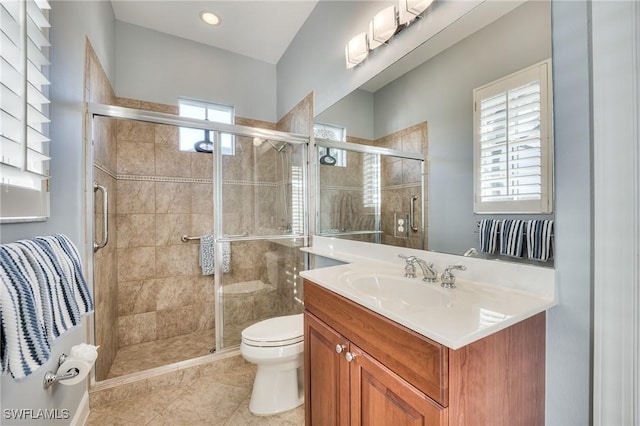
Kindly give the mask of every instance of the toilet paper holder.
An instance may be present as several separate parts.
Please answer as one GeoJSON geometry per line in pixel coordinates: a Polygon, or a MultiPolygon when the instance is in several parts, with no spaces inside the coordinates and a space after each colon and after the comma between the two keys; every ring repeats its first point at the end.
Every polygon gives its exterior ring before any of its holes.
{"type": "MultiPolygon", "coordinates": [[[[77,376],[79,374],[79,370],[76,368],[71,368],[69,371],[63,374],[59,375],[51,371],[46,372],[44,377],[43,384],[43,388],[46,389],[50,387],[54,383],[58,381],[67,380],[77,376]]],[[[63,353],[58,360],[58,369],[66,361],[68,356],[63,353]]]]}

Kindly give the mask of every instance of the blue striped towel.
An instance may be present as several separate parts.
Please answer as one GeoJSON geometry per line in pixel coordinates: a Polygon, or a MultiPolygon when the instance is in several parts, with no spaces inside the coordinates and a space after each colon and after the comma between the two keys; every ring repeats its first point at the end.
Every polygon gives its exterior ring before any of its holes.
{"type": "Polygon", "coordinates": [[[495,254],[498,246],[499,227],[500,221],[493,219],[482,219],[479,223],[479,241],[480,251],[484,253],[495,254]]]}
{"type": "Polygon", "coordinates": [[[83,273],[79,253],[71,241],[65,235],[54,235],[49,237],[38,237],[32,240],[24,240],[1,246],[0,259],[0,275],[2,279],[2,323],[3,327],[2,350],[2,371],[10,371],[14,378],[18,379],[28,376],[49,359],[51,343],[67,330],[81,323],[81,315],[93,311],[93,301],[83,273]],[[36,314],[29,314],[32,309],[36,314]],[[30,287],[30,297],[27,291],[30,287]]]}
{"type": "MultiPolygon", "coordinates": [[[[200,250],[199,263],[201,267],[203,275],[213,275],[215,272],[215,248],[216,244],[213,235],[204,235],[200,237],[200,250]]],[[[230,272],[230,242],[221,242],[222,249],[223,261],[223,272],[226,273],[230,272]]]]}
{"type": "Polygon", "coordinates": [[[540,261],[547,261],[553,258],[553,247],[554,243],[553,238],[553,220],[529,220],[527,223],[527,235],[528,257],[533,260],[540,261]]]}
{"type": "Polygon", "coordinates": [[[2,359],[2,373],[9,371],[15,379],[21,379],[31,374],[51,358],[51,350],[44,324],[39,285],[35,273],[21,248],[15,244],[0,245],[0,277],[2,284],[0,288],[0,312],[2,327],[1,353],[2,359]]]}
{"type": "Polygon", "coordinates": [[[523,256],[524,242],[524,238],[525,220],[503,220],[502,224],[500,240],[500,255],[520,258],[523,256]]]}

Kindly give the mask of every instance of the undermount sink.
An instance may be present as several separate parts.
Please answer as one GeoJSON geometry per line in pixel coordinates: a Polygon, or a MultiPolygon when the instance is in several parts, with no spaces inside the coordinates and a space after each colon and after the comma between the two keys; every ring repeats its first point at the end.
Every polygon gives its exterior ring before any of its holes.
{"type": "Polygon", "coordinates": [[[439,284],[427,283],[417,278],[411,279],[382,274],[347,273],[340,277],[341,284],[358,294],[361,298],[373,303],[380,308],[399,309],[406,311],[412,311],[436,307],[445,307],[453,301],[453,291],[442,289],[439,284]]]}

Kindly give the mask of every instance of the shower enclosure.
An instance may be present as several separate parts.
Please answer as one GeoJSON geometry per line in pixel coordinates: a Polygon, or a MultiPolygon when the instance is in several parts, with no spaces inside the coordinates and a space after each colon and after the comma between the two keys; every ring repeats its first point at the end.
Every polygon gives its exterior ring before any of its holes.
{"type": "Polygon", "coordinates": [[[96,250],[88,272],[93,278],[95,305],[93,339],[101,348],[94,377],[98,382],[238,347],[242,329],[262,319],[302,312],[302,281],[297,273],[304,268],[304,257],[299,248],[308,244],[306,176],[308,137],[268,130],[182,118],[174,115],[105,105],[90,105],[87,126],[90,142],[87,159],[87,217],[92,217],[88,234],[94,236],[96,250]],[[210,144],[201,152],[180,150],[181,128],[197,129],[210,144]],[[205,274],[206,260],[200,261],[201,246],[214,249],[214,274],[205,274]]]}
{"type": "Polygon", "coordinates": [[[317,202],[316,231],[318,235],[420,249],[425,248],[424,183],[424,156],[420,153],[406,152],[375,146],[316,139],[315,144],[323,153],[327,150],[335,156],[336,162],[329,165],[321,163],[317,165],[316,180],[317,184],[316,195],[317,202]]]}

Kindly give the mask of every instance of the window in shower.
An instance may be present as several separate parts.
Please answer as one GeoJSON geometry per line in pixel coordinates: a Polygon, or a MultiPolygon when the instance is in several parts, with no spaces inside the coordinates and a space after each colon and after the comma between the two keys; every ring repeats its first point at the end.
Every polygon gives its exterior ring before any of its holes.
{"type": "MultiPolygon", "coordinates": [[[[205,120],[228,124],[234,124],[234,107],[202,101],[184,98],[179,98],[179,115],[183,117],[205,120]]],[[[180,130],[180,151],[201,152],[212,152],[213,148],[213,131],[181,127],[180,130]]],[[[222,155],[235,155],[235,143],[233,135],[226,133],[221,133],[222,155]]]]}
{"type": "MultiPolygon", "coordinates": [[[[316,122],[314,125],[314,137],[324,139],[335,141],[346,142],[346,128],[344,127],[316,122]]],[[[345,150],[343,150],[332,148],[318,147],[318,156],[328,155],[336,159],[335,166],[343,167],[347,167],[347,155],[345,150]]]]}

